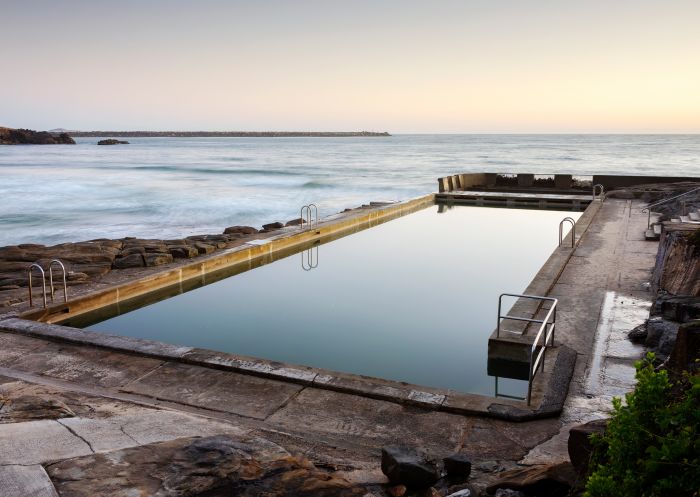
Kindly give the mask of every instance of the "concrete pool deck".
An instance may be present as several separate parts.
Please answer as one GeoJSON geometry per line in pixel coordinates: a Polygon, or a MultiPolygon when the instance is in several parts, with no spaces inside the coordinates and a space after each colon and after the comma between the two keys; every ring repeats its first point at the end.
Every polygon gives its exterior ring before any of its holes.
{"type": "MultiPolygon", "coordinates": [[[[441,456],[460,451],[475,461],[473,480],[487,482],[499,468],[568,459],[566,440],[570,425],[600,417],[610,409],[610,395],[627,392],[633,386],[633,363],[643,351],[626,341],[626,332],[644,320],[652,297],[646,286],[655,262],[657,242],[643,241],[647,215],[641,213],[641,201],[608,199],[599,208],[548,292],[560,301],[556,342],[575,350],[577,357],[574,375],[561,416],[515,423],[483,416],[450,413],[439,409],[447,401],[400,403],[321,388],[313,382],[289,382],[222,369],[220,364],[198,365],[178,359],[187,352],[171,346],[169,358],[159,358],[146,348],[128,353],[104,346],[72,343],[60,337],[30,336],[12,318],[0,321],[0,392],[6,400],[30,394],[62,400],[75,415],[64,419],[16,420],[0,425],[0,439],[9,448],[0,462],[0,484],[7,482],[43,482],[47,493],[52,485],[43,468],[56,461],[196,435],[232,433],[239,437],[258,435],[308,457],[322,467],[335,467],[349,480],[369,486],[386,482],[379,469],[379,449],[386,444],[420,445],[441,456]]],[[[518,405],[499,399],[499,404],[518,405]]]]}

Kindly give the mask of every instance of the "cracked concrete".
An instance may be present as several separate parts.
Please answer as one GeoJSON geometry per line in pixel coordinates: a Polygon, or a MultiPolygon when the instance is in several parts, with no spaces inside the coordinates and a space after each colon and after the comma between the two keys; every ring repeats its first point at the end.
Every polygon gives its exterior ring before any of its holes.
{"type": "Polygon", "coordinates": [[[11,398],[25,394],[50,396],[63,402],[77,415],[63,419],[0,423],[0,466],[34,466],[96,453],[103,453],[186,437],[222,434],[257,435],[273,441],[294,453],[304,453],[318,465],[341,468],[347,477],[370,484],[384,481],[377,471],[381,446],[391,443],[421,445],[441,456],[460,451],[475,459],[474,477],[488,481],[493,468],[558,461],[565,457],[568,429],[574,424],[607,414],[611,394],[623,393],[634,384],[630,365],[640,352],[622,339],[623,332],[634,327],[646,311],[650,296],[644,285],[651,273],[654,242],[641,242],[646,219],[634,202],[608,199],[597,214],[591,231],[586,233],[550,294],[561,299],[556,340],[578,352],[576,370],[562,417],[517,423],[450,413],[267,378],[180,362],[176,357],[166,361],[138,355],[0,332],[0,397],[11,398]]]}

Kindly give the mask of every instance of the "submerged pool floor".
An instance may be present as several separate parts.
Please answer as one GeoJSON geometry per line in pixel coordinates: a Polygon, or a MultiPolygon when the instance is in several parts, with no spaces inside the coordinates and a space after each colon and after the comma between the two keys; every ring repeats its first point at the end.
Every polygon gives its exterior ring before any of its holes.
{"type": "MultiPolygon", "coordinates": [[[[496,324],[497,298],[502,292],[521,293],[557,245],[558,223],[565,215],[577,218],[581,213],[468,207],[455,207],[440,213],[435,206],[188,292],[89,326],[92,330],[204,348],[297,364],[494,396],[494,378],[487,375],[487,341],[496,324]]],[[[498,392],[522,397],[527,382],[500,379],[498,392]]]]}

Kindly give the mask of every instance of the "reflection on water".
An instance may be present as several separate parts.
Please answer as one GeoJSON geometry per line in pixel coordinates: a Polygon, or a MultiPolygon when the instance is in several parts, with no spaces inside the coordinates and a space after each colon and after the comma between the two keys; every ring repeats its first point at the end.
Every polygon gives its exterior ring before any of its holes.
{"type": "MultiPolygon", "coordinates": [[[[90,329],[372,376],[490,395],[495,393],[494,378],[487,375],[487,339],[496,324],[498,295],[503,292],[521,293],[557,245],[559,221],[568,214],[578,218],[580,213],[464,207],[452,208],[438,215],[436,206],[300,253],[302,270],[297,254],[91,326],[90,329]],[[323,264],[318,264],[319,250],[323,252],[323,264]]],[[[522,381],[500,379],[498,385],[500,394],[523,396],[522,381]]]]}

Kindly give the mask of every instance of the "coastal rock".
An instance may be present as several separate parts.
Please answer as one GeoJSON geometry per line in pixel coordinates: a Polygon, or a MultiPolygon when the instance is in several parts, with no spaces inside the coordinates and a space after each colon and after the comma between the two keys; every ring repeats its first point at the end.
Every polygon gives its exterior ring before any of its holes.
{"type": "Polygon", "coordinates": [[[46,469],[59,494],[77,497],[93,497],[99,495],[118,497],[140,495],[177,497],[194,496],[280,497],[285,496],[310,497],[359,497],[365,495],[366,491],[342,478],[318,469],[307,458],[291,456],[280,447],[265,440],[257,438],[240,441],[228,436],[214,436],[201,438],[186,438],[115,451],[107,454],[97,454],[71,459],[48,465],[46,469]]]}
{"type": "Polygon", "coordinates": [[[445,470],[448,476],[452,478],[459,478],[466,479],[469,477],[471,470],[471,462],[466,454],[457,453],[444,458],[443,462],[445,470]]]}
{"type": "Polygon", "coordinates": [[[653,350],[662,361],[670,354],[676,339],[679,323],[666,320],[658,316],[649,319],[646,326],[647,334],[644,345],[653,350]]]}
{"type": "Polygon", "coordinates": [[[175,258],[190,258],[195,257],[199,255],[199,251],[195,247],[187,245],[176,245],[174,246],[169,246],[168,248],[171,255],[175,258]]]}
{"type": "Polygon", "coordinates": [[[287,222],[285,225],[286,227],[293,226],[298,226],[303,224],[306,222],[301,218],[297,218],[287,222]]]}
{"type": "Polygon", "coordinates": [[[584,424],[573,427],[570,431],[567,445],[569,457],[572,464],[578,473],[582,475],[586,473],[592,452],[593,447],[590,438],[591,435],[601,435],[605,432],[609,419],[597,419],[584,424]]]}
{"type": "Polygon", "coordinates": [[[56,399],[48,399],[32,395],[24,395],[14,398],[6,399],[0,398],[0,423],[5,423],[44,419],[57,419],[76,416],[66,404],[56,399]]]}
{"type": "Polygon", "coordinates": [[[266,232],[280,229],[284,227],[284,224],[280,222],[276,222],[272,223],[266,224],[262,226],[263,230],[263,232],[266,232]]]}
{"type": "MultiPolygon", "coordinates": [[[[570,462],[550,465],[537,465],[506,471],[500,474],[498,480],[485,489],[490,494],[495,493],[499,490],[513,490],[535,495],[545,495],[551,497],[566,497],[577,479],[576,472],[570,462]]],[[[516,494],[501,494],[515,496],[516,494]]]]}
{"type": "Polygon", "coordinates": [[[387,476],[392,483],[400,484],[404,484],[410,487],[428,487],[435,483],[440,477],[436,460],[430,456],[422,449],[402,446],[389,446],[382,448],[381,467],[382,472],[387,476]]]}
{"type": "Polygon", "coordinates": [[[105,139],[97,142],[97,145],[112,145],[125,144],[129,144],[129,142],[115,139],[105,139]]]}
{"type": "Polygon", "coordinates": [[[201,242],[195,242],[195,247],[199,254],[209,254],[214,252],[216,248],[216,247],[213,246],[209,244],[201,242]]]}
{"type": "Polygon", "coordinates": [[[37,144],[51,145],[60,144],[75,144],[75,141],[66,133],[56,134],[45,131],[37,131],[26,129],[19,129],[0,127],[0,145],[37,144]]]}
{"type": "Polygon", "coordinates": [[[647,331],[646,322],[634,328],[630,331],[629,331],[627,335],[630,340],[635,343],[642,343],[646,340],[647,336],[647,331]]]}
{"type": "Polygon", "coordinates": [[[114,268],[119,269],[131,268],[138,267],[144,267],[145,263],[143,255],[139,254],[132,254],[125,257],[116,258],[113,264],[114,268]]]}
{"type": "Polygon", "coordinates": [[[173,263],[173,256],[169,253],[148,253],[143,258],[147,267],[157,266],[165,264],[173,263]]]}
{"type": "Polygon", "coordinates": [[[232,234],[249,235],[258,233],[258,230],[256,228],[248,226],[232,226],[224,229],[224,234],[232,234]]]}

